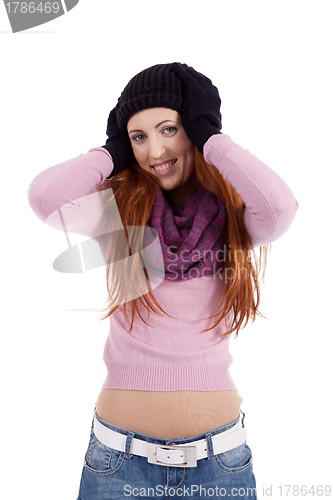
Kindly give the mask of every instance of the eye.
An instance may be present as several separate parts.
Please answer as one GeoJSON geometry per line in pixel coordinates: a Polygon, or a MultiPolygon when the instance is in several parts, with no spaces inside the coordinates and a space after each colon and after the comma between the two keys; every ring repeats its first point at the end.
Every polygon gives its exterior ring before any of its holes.
{"type": "Polygon", "coordinates": [[[139,135],[133,136],[131,140],[135,142],[142,142],[146,137],[146,136],[142,134],[137,134],[139,135]]]}
{"type": "Polygon", "coordinates": [[[165,133],[167,135],[173,135],[175,132],[176,134],[177,128],[173,126],[168,126],[170,127],[165,127],[162,131],[162,133],[165,133]]]}

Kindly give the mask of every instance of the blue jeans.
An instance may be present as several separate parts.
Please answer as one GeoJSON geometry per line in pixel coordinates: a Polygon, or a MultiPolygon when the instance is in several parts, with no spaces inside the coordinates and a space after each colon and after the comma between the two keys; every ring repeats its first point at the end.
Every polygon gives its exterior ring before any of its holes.
{"type": "Polygon", "coordinates": [[[121,433],[127,435],[126,452],[117,451],[104,445],[96,438],[92,424],[88,448],[85,455],[78,500],[98,500],[150,498],[168,500],[173,498],[212,499],[221,499],[225,498],[236,500],[252,499],[257,500],[256,491],[256,484],[252,464],[252,453],[249,446],[245,443],[229,451],[212,456],[211,436],[226,431],[238,422],[239,418],[245,418],[240,416],[233,422],[200,435],[188,438],[163,439],[145,435],[114,426],[104,421],[96,414],[96,418],[104,425],[111,429],[121,433]],[[131,440],[134,436],[139,439],[161,445],[176,444],[184,444],[192,441],[206,438],[209,452],[208,458],[198,460],[196,467],[181,467],[166,466],[149,463],[146,457],[129,454],[131,440]]]}

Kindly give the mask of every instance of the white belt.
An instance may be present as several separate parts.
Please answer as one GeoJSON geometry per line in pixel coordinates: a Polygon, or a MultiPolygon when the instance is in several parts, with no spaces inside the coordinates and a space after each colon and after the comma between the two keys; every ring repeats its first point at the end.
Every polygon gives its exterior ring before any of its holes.
{"type": "MultiPolygon", "coordinates": [[[[133,437],[131,443],[131,448],[130,453],[136,455],[148,458],[148,462],[160,465],[184,467],[195,467],[198,460],[208,457],[207,440],[203,439],[182,444],[161,445],[144,441],[133,437]]],[[[246,429],[242,425],[242,418],[240,417],[237,423],[230,429],[221,433],[212,436],[213,450],[214,455],[228,451],[244,443],[247,435],[246,429]]],[[[101,443],[113,449],[123,452],[125,451],[127,435],[119,433],[101,424],[94,414],[94,434],[101,443]]]]}

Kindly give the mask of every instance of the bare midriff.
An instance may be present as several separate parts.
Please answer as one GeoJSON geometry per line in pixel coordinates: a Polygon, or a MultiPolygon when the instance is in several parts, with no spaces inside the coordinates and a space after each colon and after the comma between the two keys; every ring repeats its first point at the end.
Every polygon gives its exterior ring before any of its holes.
{"type": "Polygon", "coordinates": [[[211,391],[187,391],[161,392],[115,389],[102,389],[98,397],[96,404],[97,415],[103,420],[113,425],[135,432],[165,439],[175,438],[192,437],[225,425],[235,420],[239,415],[242,399],[237,390],[211,391]]]}

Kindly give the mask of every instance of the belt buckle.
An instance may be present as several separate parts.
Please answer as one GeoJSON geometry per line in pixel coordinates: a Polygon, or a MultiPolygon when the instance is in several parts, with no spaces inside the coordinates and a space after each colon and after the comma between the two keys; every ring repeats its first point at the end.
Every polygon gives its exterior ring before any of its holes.
{"type": "Polygon", "coordinates": [[[158,445],[155,443],[151,443],[147,442],[147,454],[148,462],[154,464],[175,467],[197,467],[197,459],[196,446],[174,445],[158,445]],[[186,450],[186,457],[187,461],[184,463],[173,464],[162,462],[157,460],[157,447],[166,450],[171,450],[175,449],[180,450],[186,450]]]}

